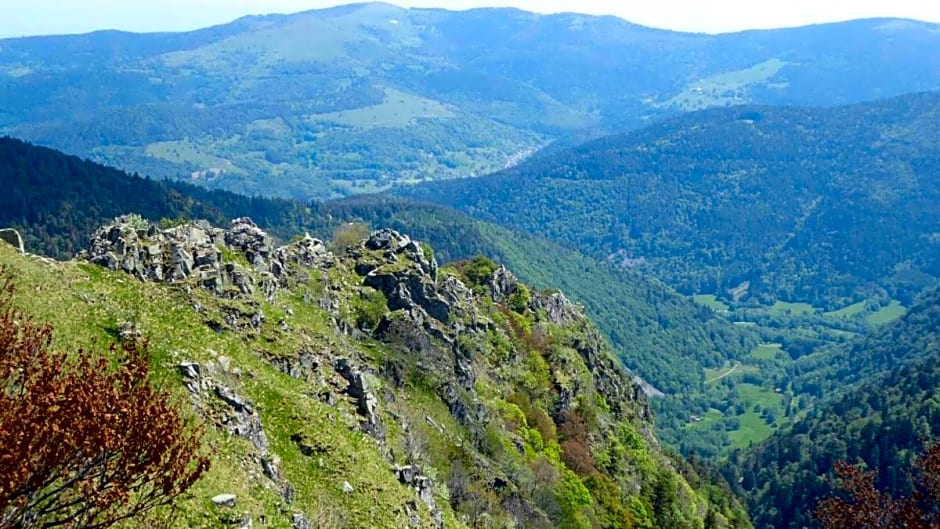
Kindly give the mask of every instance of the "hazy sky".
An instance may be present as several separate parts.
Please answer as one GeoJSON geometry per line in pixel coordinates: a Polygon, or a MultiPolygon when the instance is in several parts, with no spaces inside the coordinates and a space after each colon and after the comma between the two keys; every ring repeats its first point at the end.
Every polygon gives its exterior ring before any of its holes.
{"type": "MultiPolygon", "coordinates": [[[[402,0],[392,2],[400,5],[460,9],[485,6],[514,6],[533,11],[546,12],[572,11],[595,14],[613,14],[631,21],[655,27],[704,32],[720,32],[754,28],[782,27],[858,18],[891,16],[940,22],[940,0],[577,0],[402,0]]],[[[187,30],[226,22],[246,14],[283,13],[323,7],[349,2],[332,0],[0,0],[0,36],[85,32],[97,29],[120,29],[132,31],[187,30]]]]}

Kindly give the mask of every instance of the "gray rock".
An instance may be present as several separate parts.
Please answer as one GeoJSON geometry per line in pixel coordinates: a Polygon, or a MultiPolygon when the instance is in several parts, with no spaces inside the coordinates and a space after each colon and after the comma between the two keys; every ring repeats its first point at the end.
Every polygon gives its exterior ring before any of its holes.
{"type": "Polygon", "coordinates": [[[368,381],[362,372],[353,368],[348,359],[341,358],[336,361],[334,366],[336,370],[349,384],[345,392],[356,400],[357,412],[365,419],[364,430],[375,437],[384,440],[384,429],[377,414],[378,401],[375,395],[370,391],[368,381]]]}
{"type": "Polygon", "coordinates": [[[323,242],[318,239],[310,237],[308,233],[303,239],[279,248],[275,250],[271,262],[271,271],[276,277],[280,278],[288,274],[291,268],[298,266],[309,267],[320,267],[333,257],[323,242]]]}
{"type": "Polygon", "coordinates": [[[267,477],[273,481],[278,482],[280,479],[280,474],[279,469],[280,465],[277,456],[270,456],[262,459],[262,470],[267,477]]]}
{"type": "Polygon", "coordinates": [[[419,466],[415,465],[407,465],[396,468],[396,472],[399,482],[407,486],[414,486],[418,477],[422,474],[419,466]]]}
{"type": "Polygon", "coordinates": [[[142,333],[138,330],[136,325],[132,322],[122,322],[118,324],[118,337],[121,342],[131,342],[141,337],[142,333]]]}
{"type": "Polygon", "coordinates": [[[25,253],[25,251],[22,238],[17,230],[13,229],[0,229],[0,240],[7,242],[15,248],[21,253],[25,253]]]}
{"type": "Polygon", "coordinates": [[[563,294],[559,292],[548,294],[539,294],[535,296],[532,303],[535,310],[537,311],[541,310],[545,312],[549,322],[561,326],[569,325],[575,323],[584,319],[584,314],[582,309],[569,301],[563,294]]]}
{"type": "Polygon", "coordinates": [[[201,371],[201,367],[198,363],[190,362],[183,362],[178,364],[178,368],[182,376],[188,379],[199,379],[201,371]]]}
{"type": "Polygon", "coordinates": [[[221,385],[215,385],[215,391],[218,397],[231,406],[237,412],[241,412],[245,411],[249,413],[253,411],[249,404],[242,398],[226,387],[221,385]]]}
{"type": "Polygon", "coordinates": [[[396,469],[397,476],[400,483],[413,489],[416,493],[418,497],[429,509],[436,520],[442,520],[440,511],[437,508],[433,493],[433,482],[429,477],[422,475],[419,467],[415,465],[408,465],[396,469]]]}
{"type": "Polygon", "coordinates": [[[258,414],[247,400],[236,394],[230,389],[220,384],[216,384],[214,390],[217,396],[232,408],[233,412],[224,418],[223,425],[233,434],[248,439],[263,456],[269,454],[269,444],[258,414]]]}
{"type": "Polygon", "coordinates": [[[244,253],[251,264],[259,271],[268,271],[267,262],[273,251],[273,239],[250,219],[245,217],[233,220],[229,228],[224,234],[225,243],[229,246],[244,253]]]}
{"type": "Polygon", "coordinates": [[[216,495],[212,498],[212,502],[216,505],[222,507],[234,507],[236,503],[236,495],[228,493],[216,495]]]}
{"type": "Polygon", "coordinates": [[[352,493],[354,490],[353,486],[347,481],[343,481],[342,489],[343,493],[348,494],[352,493]]]}
{"type": "Polygon", "coordinates": [[[513,274],[504,266],[500,266],[495,272],[489,283],[493,300],[498,303],[503,301],[511,295],[517,290],[519,283],[513,274]]]}
{"type": "Polygon", "coordinates": [[[312,523],[308,520],[304,514],[299,512],[295,512],[292,516],[292,529],[313,529],[312,523]]]}

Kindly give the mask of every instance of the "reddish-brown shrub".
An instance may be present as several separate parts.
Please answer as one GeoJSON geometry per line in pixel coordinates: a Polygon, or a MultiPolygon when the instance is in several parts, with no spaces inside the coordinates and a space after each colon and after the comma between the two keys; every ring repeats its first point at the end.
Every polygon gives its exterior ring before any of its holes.
{"type": "Polygon", "coordinates": [[[142,514],[158,506],[170,504],[187,489],[208,469],[208,459],[199,452],[197,434],[187,429],[179,412],[168,404],[167,395],[154,389],[148,381],[149,361],[146,344],[129,343],[111,347],[110,356],[92,355],[80,350],[77,355],[68,356],[51,351],[52,328],[35,324],[11,306],[12,282],[0,271],[0,400],[0,528],[102,528],[142,514]]]}
{"type": "Polygon", "coordinates": [[[858,467],[842,462],[835,464],[835,473],[841,481],[840,486],[847,498],[833,498],[822,501],[815,512],[824,529],[940,529],[940,443],[936,443],[927,449],[925,455],[918,460],[919,475],[915,476],[915,490],[910,497],[897,498],[875,488],[875,472],[865,472],[858,467]]]}
{"type": "Polygon", "coordinates": [[[558,434],[561,441],[562,458],[566,465],[576,473],[582,476],[588,476],[597,472],[594,458],[591,452],[587,426],[582,417],[575,410],[566,410],[559,415],[558,434]]]}

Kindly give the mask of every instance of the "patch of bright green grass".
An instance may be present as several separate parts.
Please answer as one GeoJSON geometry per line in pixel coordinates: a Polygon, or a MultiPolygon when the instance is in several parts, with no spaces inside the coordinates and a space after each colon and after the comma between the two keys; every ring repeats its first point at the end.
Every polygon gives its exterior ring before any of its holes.
{"type": "Polygon", "coordinates": [[[726,312],[729,310],[729,306],[723,302],[717,299],[716,295],[710,294],[698,294],[693,296],[693,300],[700,305],[706,306],[715,311],[721,311],[726,312]]]}
{"type": "Polygon", "coordinates": [[[797,316],[802,315],[808,315],[812,314],[817,310],[811,304],[803,303],[794,303],[781,301],[777,301],[770,309],[771,312],[776,314],[787,313],[797,316]]]}
{"type": "Polygon", "coordinates": [[[739,363],[729,364],[717,369],[709,368],[705,368],[705,379],[706,383],[713,383],[729,377],[738,377],[747,374],[760,374],[760,369],[756,366],[739,363]]]}
{"type": "Polygon", "coordinates": [[[757,359],[766,360],[774,360],[781,350],[782,345],[778,343],[762,343],[755,348],[751,353],[750,356],[757,359]]]}
{"type": "Polygon", "coordinates": [[[732,445],[739,448],[747,447],[752,443],[757,443],[770,436],[783,418],[783,396],[765,387],[745,383],[736,386],[741,400],[748,406],[746,412],[740,419],[740,424],[738,429],[729,433],[732,445]],[[777,421],[772,425],[759,413],[754,411],[755,405],[760,405],[762,409],[772,409],[777,421]]]}
{"type": "Polygon", "coordinates": [[[384,101],[379,104],[350,110],[309,115],[308,119],[315,122],[329,122],[352,126],[360,129],[383,128],[397,128],[406,127],[418,119],[436,118],[443,119],[456,117],[454,113],[440,102],[416,96],[386,87],[384,101]]]}
{"type": "Polygon", "coordinates": [[[842,318],[847,318],[855,316],[865,311],[866,303],[864,302],[858,302],[834,311],[826,312],[824,316],[842,318]]]}
{"type": "Polygon", "coordinates": [[[866,321],[870,324],[877,325],[889,323],[903,316],[907,309],[897,300],[892,300],[888,306],[883,307],[876,312],[866,317],[866,321]]]}
{"type": "Polygon", "coordinates": [[[742,95],[745,88],[752,84],[766,83],[772,78],[787,64],[778,58],[772,58],[749,68],[717,74],[694,82],[688,86],[680,93],[661,104],[661,106],[678,108],[684,110],[695,110],[717,105],[725,105],[744,102],[742,95]]]}

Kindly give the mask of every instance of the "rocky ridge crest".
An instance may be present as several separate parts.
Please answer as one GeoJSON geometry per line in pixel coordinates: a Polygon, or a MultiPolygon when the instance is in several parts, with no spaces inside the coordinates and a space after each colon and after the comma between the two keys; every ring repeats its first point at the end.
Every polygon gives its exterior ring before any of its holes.
{"type": "MultiPolygon", "coordinates": [[[[445,518],[475,526],[484,513],[495,513],[507,522],[547,528],[559,523],[561,514],[538,502],[530,481],[538,464],[552,467],[546,486],[559,488],[562,477],[596,473],[623,499],[642,495],[645,469],[621,454],[626,445],[657,451],[643,392],[612,354],[583,311],[558,292],[533,293],[502,266],[476,285],[458,267],[441,269],[426,246],[394,230],[377,230],[359,243],[334,253],[323,241],[307,236],[281,246],[249,219],[236,219],[224,230],[200,221],[161,229],[134,216],[124,216],[98,230],[80,258],[145,281],[171,284],[193,298],[193,307],[214,330],[244,337],[271,367],[310,386],[309,396],[335,411],[332,418],[372,439],[395,480],[414,494],[399,512],[409,527],[444,527],[445,518]],[[333,335],[313,335],[298,317],[307,310],[325,314],[333,335]],[[440,403],[442,413],[414,403],[416,393],[440,403]],[[488,490],[484,511],[469,505],[483,501],[476,490],[488,490]],[[606,454],[603,468],[592,454],[578,460],[582,452],[606,454]],[[451,452],[440,453],[430,447],[444,445],[451,452]]],[[[295,486],[280,468],[282,458],[268,439],[263,413],[243,391],[241,370],[220,359],[202,365],[185,358],[178,366],[196,409],[220,429],[250,441],[254,451],[249,464],[292,506],[295,486]]],[[[315,430],[291,433],[294,449],[316,462],[330,451],[315,430]]],[[[294,505],[293,526],[310,527],[309,513],[294,505]]],[[[341,494],[358,493],[346,479],[341,494]]],[[[605,512],[616,507],[597,504],[593,509],[605,512]]]]}

